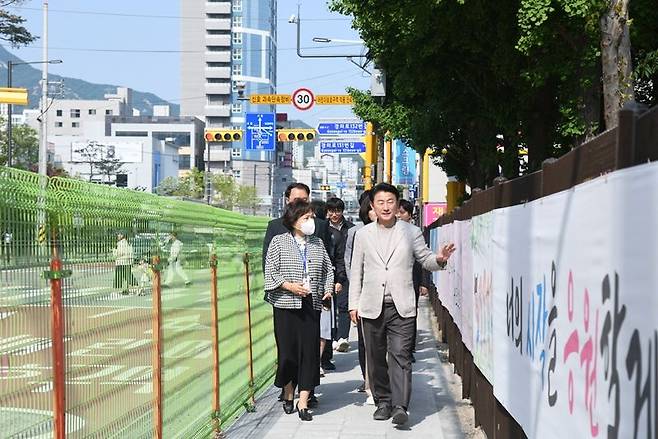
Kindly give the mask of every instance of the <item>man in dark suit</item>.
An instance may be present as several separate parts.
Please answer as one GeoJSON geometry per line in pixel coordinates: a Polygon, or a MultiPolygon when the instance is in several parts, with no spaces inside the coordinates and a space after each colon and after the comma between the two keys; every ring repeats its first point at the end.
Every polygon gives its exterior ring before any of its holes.
{"type": "Polygon", "coordinates": [[[346,352],[350,346],[348,340],[351,323],[350,322],[348,304],[348,281],[345,268],[345,261],[344,254],[348,231],[354,224],[346,220],[343,214],[345,207],[344,203],[340,198],[334,197],[327,200],[327,218],[329,221],[329,229],[332,234],[332,240],[334,245],[336,274],[335,275],[336,288],[337,328],[334,337],[336,347],[334,348],[340,352],[346,352]]]}
{"type": "MultiPolygon", "coordinates": [[[[267,251],[272,240],[276,236],[285,233],[290,233],[290,230],[284,226],[282,218],[277,218],[270,221],[267,228],[263,243],[262,265],[264,270],[267,251]]],[[[284,195],[286,204],[294,201],[300,199],[304,200],[308,202],[310,197],[310,189],[305,183],[291,183],[286,189],[284,195]]],[[[314,236],[318,236],[322,240],[329,255],[333,254],[331,235],[328,229],[328,225],[327,221],[315,217],[315,229],[314,236]]],[[[309,405],[313,406],[317,405],[317,398],[312,391],[309,400],[309,405]]],[[[280,401],[283,397],[283,390],[279,397],[280,401]]]]}

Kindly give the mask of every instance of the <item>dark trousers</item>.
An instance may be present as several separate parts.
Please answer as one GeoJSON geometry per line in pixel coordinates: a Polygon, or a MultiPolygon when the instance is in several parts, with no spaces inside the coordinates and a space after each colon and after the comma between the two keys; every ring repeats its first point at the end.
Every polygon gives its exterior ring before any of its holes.
{"type": "Polygon", "coordinates": [[[402,406],[407,410],[411,395],[412,375],[411,350],[416,317],[404,318],[399,315],[393,303],[384,303],[382,312],[377,319],[370,319],[362,318],[363,331],[365,339],[368,378],[373,395],[378,404],[384,403],[394,406],[402,406]]]}
{"type": "Polygon", "coordinates": [[[362,374],[363,379],[365,380],[366,366],[366,353],[361,320],[360,318],[357,323],[358,341],[358,353],[359,363],[362,374]]]}
{"type": "MultiPolygon", "coordinates": [[[[416,348],[417,340],[417,318],[415,322],[411,348],[412,352],[415,352],[416,348]]],[[[415,292],[416,302],[416,316],[418,313],[418,306],[419,302],[420,292],[419,288],[416,288],[415,292]]]]}

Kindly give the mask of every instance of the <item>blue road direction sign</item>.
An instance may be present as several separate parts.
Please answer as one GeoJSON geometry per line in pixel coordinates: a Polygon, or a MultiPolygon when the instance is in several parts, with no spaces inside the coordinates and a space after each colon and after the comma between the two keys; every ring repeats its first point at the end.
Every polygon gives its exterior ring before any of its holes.
{"type": "Polygon", "coordinates": [[[276,128],[275,123],[276,117],[276,113],[246,113],[245,128],[246,135],[245,142],[245,146],[247,150],[275,150],[276,140],[276,128]]]}
{"type": "Polygon", "coordinates": [[[333,135],[356,136],[362,136],[366,134],[366,127],[364,122],[323,122],[318,124],[318,133],[321,135],[333,135]]]}
{"type": "Polygon", "coordinates": [[[347,187],[346,182],[340,181],[335,184],[336,188],[341,189],[345,189],[347,187]]]}
{"type": "Polygon", "coordinates": [[[354,154],[361,153],[365,152],[365,143],[360,141],[335,141],[321,140],[319,143],[321,153],[341,153],[354,154]]]}

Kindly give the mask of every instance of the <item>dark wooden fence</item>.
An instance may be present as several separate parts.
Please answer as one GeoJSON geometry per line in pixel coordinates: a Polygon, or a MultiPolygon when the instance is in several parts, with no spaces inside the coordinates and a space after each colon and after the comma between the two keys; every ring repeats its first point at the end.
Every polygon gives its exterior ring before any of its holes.
{"type": "MultiPolygon", "coordinates": [[[[570,188],[586,181],[614,171],[658,160],[658,106],[649,110],[635,103],[629,103],[619,113],[619,124],[617,128],[610,130],[572,150],[558,159],[549,159],[544,162],[541,170],[512,180],[501,178],[496,179],[493,187],[486,190],[474,189],[470,200],[451,213],[443,216],[427,228],[431,229],[442,226],[457,220],[466,220],[496,209],[526,203],[570,188]]],[[[471,399],[475,410],[475,421],[489,437],[505,439],[526,437],[521,427],[496,399],[493,392],[493,387],[474,363],[472,354],[463,343],[461,333],[448,311],[439,300],[437,292],[433,290],[430,299],[442,333],[443,341],[448,344],[450,362],[454,364],[454,370],[462,379],[462,397],[471,399]]]]}

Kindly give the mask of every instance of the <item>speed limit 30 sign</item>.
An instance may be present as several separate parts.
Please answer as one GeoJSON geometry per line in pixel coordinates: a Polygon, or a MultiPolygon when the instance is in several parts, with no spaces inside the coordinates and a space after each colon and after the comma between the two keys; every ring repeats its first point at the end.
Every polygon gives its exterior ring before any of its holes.
{"type": "Polygon", "coordinates": [[[308,110],[313,107],[315,102],[315,98],[313,94],[310,89],[304,88],[299,88],[293,92],[292,97],[292,104],[299,110],[308,110]]]}

